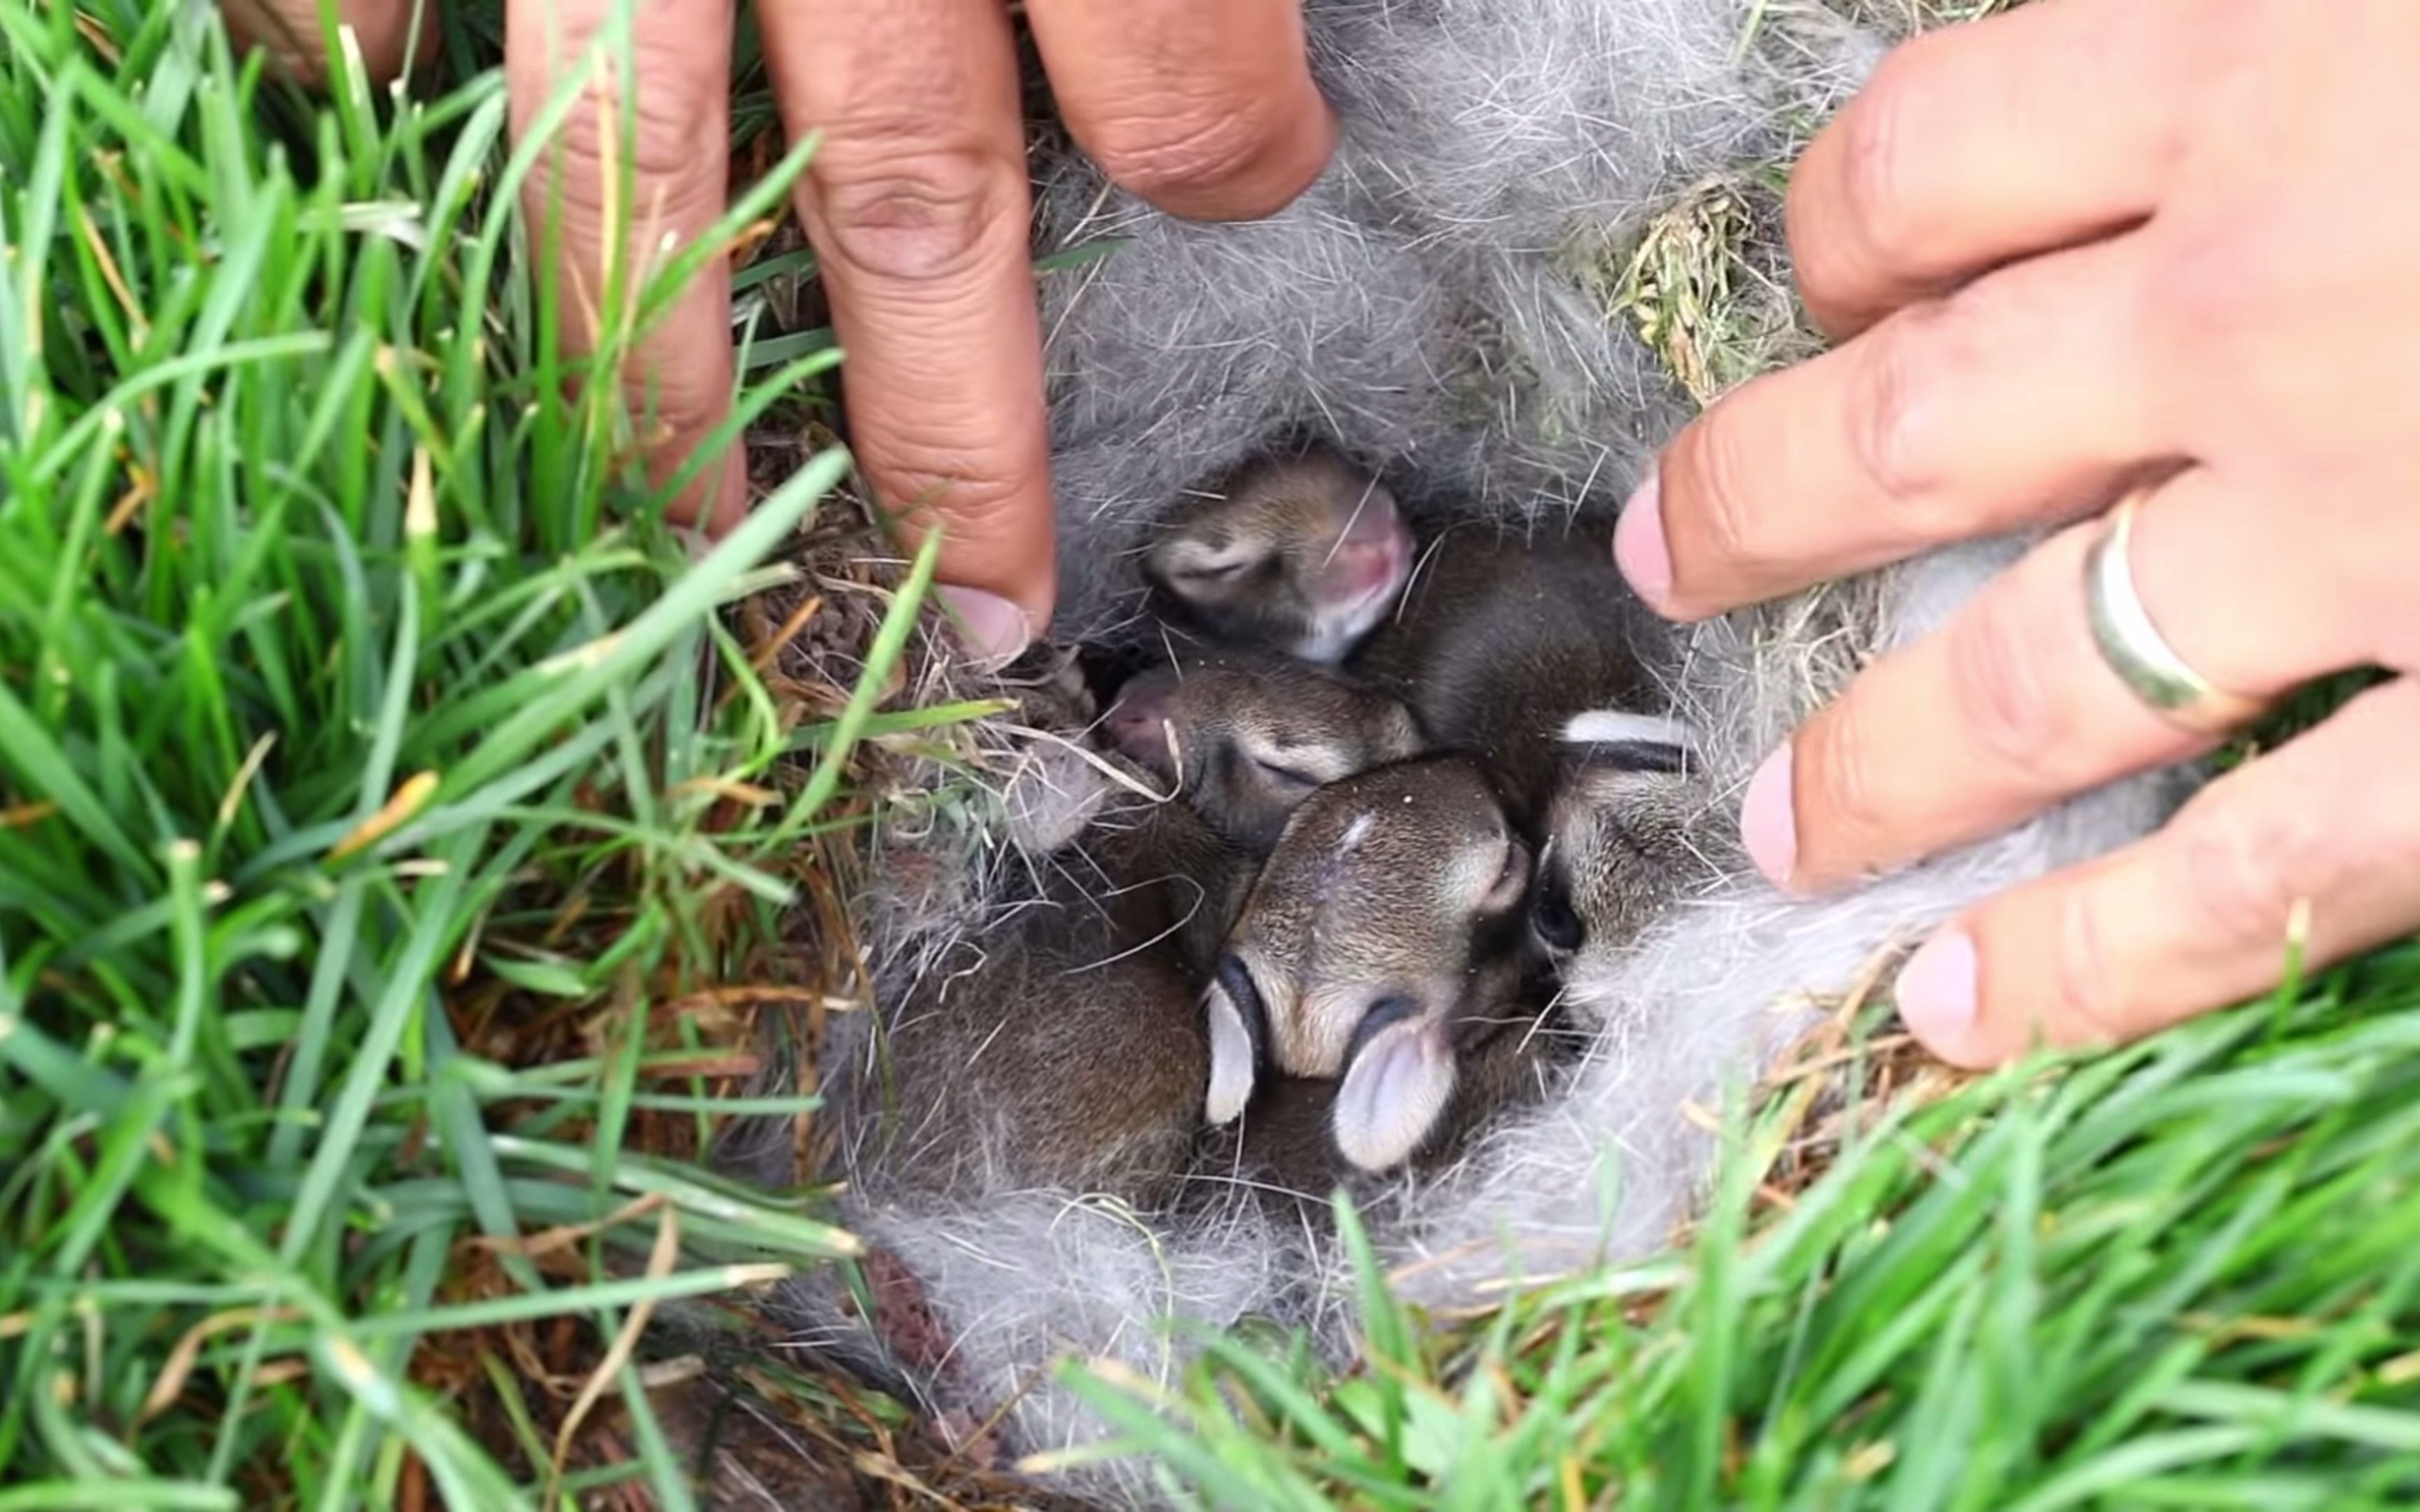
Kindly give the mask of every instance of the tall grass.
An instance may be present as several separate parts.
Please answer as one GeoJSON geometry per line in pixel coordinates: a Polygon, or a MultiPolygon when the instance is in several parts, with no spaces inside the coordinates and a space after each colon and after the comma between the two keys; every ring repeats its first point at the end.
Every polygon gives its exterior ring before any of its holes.
{"type": "Polygon", "coordinates": [[[1696,1237],[1670,1255],[1537,1290],[1470,1331],[1423,1332],[1373,1277],[1364,1289],[1370,1360],[1342,1381],[1235,1338],[1218,1340],[1180,1391],[1155,1396],[1073,1366],[1073,1379],[1206,1504],[1231,1508],[1730,1507],[1779,1508],[2350,1508],[2413,1505],[2420,1492],[2420,949],[2408,945],[2111,1057],[2041,1060],[1935,1095],[1857,1111],[1869,1077],[1893,1057],[1867,1038],[1887,1015],[1871,1010],[1844,1065],[1776,1097],[1739,1135],[1696,1237]],[[1807,1094],[1821,1085],[1836,1109],[1809,1138],[1807,1094]],[[1824,1174],[1801,1185],[1810,1144],[1824,1174]]]}
{"type": "MultiPolygon", "coordinates": [[[[807,1200],[728,1190],[687,1164],[632,1149],[639,1129],[803,1106],[732,1097],[706,1070],[700,986],[749,980],[812,844],[844,823],[845,775],[932,564],[920,560],[840,715],[799,729],[718,610],[783,575],[768,563],[845,466],[820,455],[715,551],[692,562],[634,460],[632,420],[558,355],[564,292],[529,274],[531,245],[485,23],[449,16],[454,86],[396,100],[347,77],[310,101],[231,56],[206,7],[0,0],[0,1508],[559,1504],[618,1481],[666,1508],[693,1501],[628,1344],[664,1300],[725,1294],[851,1250],[807,1200]],[[575,1412],[513,1350],[545,1322],[587,1341],[575,1412]],[[629,1431],[619,1463],[566,1458],[565,1421],[613,1408],[629,1431]],[[800,752],[816,764],[802,784],[769,779],[800,752]]],[[[1876,1113],[1861,1095],[1898,1062],[1870,1042],[1746,1122],[1695,1237],[1669,1255],[1545,1288],[1466,1329],[1423,1330],[1366,1276],[1370,1364],[1342,1381],[1230,1338],[1171,1396],[1078,1375],[1187,1497],[1224,1507],[2361,1507],[2420,1498],[2420,949],[2407,945],[2113,1057],[2041,1063],[1876,1113]]],[[[1650,331],[1698,343],[1715,388],[1759,359],[1719,272],[1748,216],[1725,212],[1709,236],[1669,224],[1612,298],[1695,301],[1650,331]]],[[[807,331],[749,343],[736,427],[829,366],[828,338],[807,331]]],[[[603,294],[606,358],[619,356],[716,240],[676,264],[624,270],[603,294]]],[[[793,153],[723,223],[728,240],[781,199],[793,153]]],[[[802,270],[785,252],[740,272],[742,291],[802,270]]],[[[758,80],[737,118],[769,125],[758,80]]]]}
{"type": "MultiPolygon", "coordinates": [[[[784,864],[834,820],[834,779],[785,799],[762,781],[786,751],[812,743],[836,778],[852,729],[794,731],[717,610],[783,574],[767,563],[843,472],[843,455],[821,455],[695,563],[663,524],[610,382],[580,383],[555,342],[568,294],[526,274],[534,232],[515,208],[538,137],[508,155],[501,78],[482,72],[441,94],[392,98],[349,74],[308,101],[232,55],[209,6],[0,0],[0,1507],[383,1506],[429,1489],[458,1508],[536,1505],[559,1456],[533,1414],[507,1401],[520,1439],[501,1455],[467,1435],[448,1396],[464,1359],[479,1391],[522,1389],[481,1332],[560,1318],[615,1340],[663,1299],[732,1291],[852,1247],[796,1202],[734,1192],[622,1147],[638,1118],[732,1111],[682,1057],[682,989],[735,977],[792,888],[784,864]],[[556,1066],[502,1065],[483,1046],[525,1042],[577,1016],[595,1053],[556,1066]],[[554,1246],[489,1242],[556,1229],[554,1246]]],[[[609,283],[603,353],[619,355],[691,270],[782,198],[796,154],[690,254],[609,283]]],[[[594,1383],[626,1412],[659,1505],[690,1504],[628,1357],[613,1352],[594,1383]]],[[[826,350],[752,369],[735,427],[831,362],[826,350]]],[[[923,577],[892,607],[906,625],[923,577]]]]}

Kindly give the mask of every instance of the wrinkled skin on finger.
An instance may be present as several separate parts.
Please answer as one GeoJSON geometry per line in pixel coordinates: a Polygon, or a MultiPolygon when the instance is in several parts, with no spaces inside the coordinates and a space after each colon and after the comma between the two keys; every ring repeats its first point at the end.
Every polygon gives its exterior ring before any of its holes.
{"type": "MultiPolygon", "coordinates": [[[[570,350],[579,355],[595,350],[606,285],[621,143],[606,139],[609,124],[621,121],[621,92],[636,88],[628,162],[628,220],[620,253],[631,270],[706,234],[724,208],[733,14],[716,0],[654,0],[632,10],[629,63],[635,81],[592,75],[547,154],[523,186],[522,205],[541,248],[551,218],[555,270],[570,350]]],[[[691,458],[727,414],[733,382],[729,261],[714,257],[690,284],[674,311],[640,343],[621,378],[647,442],[651,478],[664,483],[691,458]]],[[[506,69],[513,131],[519,138],[614,14],[614,0],[508,0],[505,11],[506,69]]],[[[745,471],[735,446],[715,461],[675,501],[675,517],[724,530],[745,514],[745,471]]],[[[628,277],[628,298],[636,301],[638,278],[628,277]]]]}
{"type": "MultiPolygon", "coordinates": [[[[998,0],[799,0],[762,13],[768,57],[790,132],[823,134],[799,205],[820,258],[843,347],[850,436],[879,500],[916,535],[937,523],[946,529],[940,569],[970,640],[998,658],[1012,655],[1048,621],[1056,581],[1037,302],[1029,265],[1029,199],[1012,33],[998,0]]],[[[1201,216],[1255,215],[1277,209],[1315,177],[1333,145],[1333,124],[1307,75],[1296,0],[1155,0],[1107,7],[1098,0],[1053,0],[1028,8],[1053,87],[1077,135],[1122,182],[1170,208],[1201,216]]]]}
{"type": "Polygon", "coordinates": [[[2158,834],[2092,864],[2021,887],[1982,906],[1924,946],[1901,971],[1896,995],[1904,1021],[1937,1054],[1960,1066],[1988,1067],[2043,1044],[2066,1048],[2119,1043],[2275,985],[2294,951],[2314,971],[2420,927],[2420,768],[2409,757],[2420,741],[2420,683],[2406,675],[2361,695],[2331,719],[2206,787],[2158,834]]]}
{"type": "Polygon", "coordinates": [[[1337,123],[1309,73],[1299,0],[1029,0],[1026,8],[1062,115],[1078,141],[1113,181],[1171,213],[1204,220],[1253,219],[1279,211],[1318,177],[1334,147],[1337,123]]]}
{"type": "Polygon", "coordinates": [[[2325,21],[2290,0],[2045,0],[2035,7],[1912,43],[1809,147],[1791,186],[1792,253],[1812,305],[1854,334],[1816,362],[1744,385],[1674,440],[1641,503],[1624,513],[1621,560],[1643,594],[1671,615],[1695,619],[1962,538],[2086,513],[2140,473],[2199,464],[2244,486],[2299,495],[2324,475],[2374,494],[2409,486],[2414,409],[2397,347],[2376,337],[2420,322],[2420,286],[2406,276],[2418,226],[2410,195],[2381,193],[2420,131],[2400,107],[2420,13],[2388,0],[2329,7],[2325,21]],[[2110,128],[2112,75],[2138,78],[2129,110],[2164,125],[2110,128]],[[1995,69],[2014,81],[1986,86],[1974,76],[1995,69]],[[2086,54],[2102,65],[2067,73],[2086,54]]]}
{"type": "Polygon", "coordinates": [[[1026,243],[1029,213],[1013,39],[1006,14],[991,0],[799,0],[760,12],[767,57],[791,137],[819,131],[823,139],[798,195],[846,357],[842,369],[852,443],[880,502],[918,536],[938,523],[945,527],[942,569],[951,583],[982,591],[1024,613],[993,633],[999,654],[1013,654],[1051,610],[1052,543],[1037,303],[1026,243]]]}
{"type": "MultiPolygon", "coordinates": [[[[324,81],[324,47],[318,0],[223,0],[223,13],[237,42],[267,50],[281,72],[314,85],[324,81]]],[[[341,23],[352,27],[357,37],[365,69],[373,84],[383,84],[403,72],[408,61],[425,61],[434,54],[438,39],[435,3],[424,6],[420,32],[413,34],[413,0],[338,0],[337,14],[341,23]]]]}
{"type": "MultiPolygon", "coordinates": [[[[672,0],[634,8],[631,57],[638,78],[627,235],[619,251],[634,269],[703,234],[721,212],[726,186],[732,16],[728,6],[672,0]]],[[[631,81],[592,78],[547,156],[523,186],[523,204],[539,245],[553,245],[552,275],[564,299],[566,354],[577,358],[594,351],[608,266],[608,209],[619,190],[608,188],[622,145],[604,141],[599,119],[619,120],[620,93],[631,81]]],[[[621,379],[648,455],[650,476],[660,484],[681,469],[728,414],[733,380],[728,263],[713,258],[690,284],[675,310],[639,345],[621,379]]],[[[512,128],[518,139],[613,12],[613,0],[510,0],[505,8],[505,59],[512,128]]],[[[230,27],[242,41],[267,48],[280,67],[308,84],[324,80],[324,46],[315,0],[224,0],[230,27]]],[[[340,20],[355,29],[370,78],[383,82],[400,71],[412,46],[414,0],[340,0],[340,20]]],[[[675,517],[721,530],[740,519],[746,507],[744,471],[736,447],[714,460],[675,502],[675,517]]],[[[427,0],[417,39],[420,58],[433,54],[437,37],[434,0],[427,0]]]]}
{"type": "MultiPolygon", "coordinates": [[[[1036,298],[1029,261],[1021,109],[1007,13],[1000,0],[799,0],[761,10],[767,54],[787,130],[823,138],[798,201],[833,305],[850,439],[876,502],[911,537],[944,532],[939,576],[961,629],[981,655],[1003,660],[1048,625],[1056,576],[1036,298]]],[[[1298,0],[1035,0],[1030,19],[1072,131],[1117,181],[1172,213],[1220,220],[1272,214],[1317,178],[1334,147],[1336,124],[1309,77],[1298,0]]],[[[635,95],[629,257],[701,235],[724,203],[728,143],[730,9],[675,0],[633,11],[635,79],[590,81],[587,89],[635,95]]],[[[733,379],[728,264],[715,260],[622,375],[659,482],[680,470],[727,416],[733,379]]],[[[609,234],[598,114],[584,98],[525,197],[534,219],[560,201],[556,270],[565,283],[573,356],[593,349],[609,234]]],[[[525,129],[582,47],[613,13],[611,0],[513,0],[507,7],[507,70],[516,132],[525,129]]],[[[226,0],[231,23],[301,78],[318,80],[322,49],[314,0],[226,0]]],[[[402,68],[413,0],[343,0],[375,78],[402,68]]],[[[676,504],[682,516],[726,528],[745,510],[744,474],[737,453],[713,459],[676,504]]]]}
{"type": "MultiPolygon", "coordinates": [[[[2211,743],[2153,717],[2102,660],[2085,626],[2081,560],[2112,497],[2149,483],[2128,562],[2149,617],[2186,662],[2221,687],[2262,697],[2348,666],[2420,667],[2420,394],[2402,374],[2420,324],[2420,202],[2396,189],[2420,141],[2407,102],[2420,9],[2387,0],[2313,8],[2281,0],[2046,0],[1996,20],[1931,35],[1894,55],[1803,157],[1791,189],[1789,233],[1808,308],[1840,344],[1815,361],[1736,390],[1677,438],[1617,530],[1616,557],[1642,595],[1672,618],[1699,618],[1962,539],[2071,521],[1931,640],[1876,662],[1761,768],[1743,803],[1742,836],[1766,873],[1793,891],[1825,891],[1986,835],[2117,776],[2198,754],[2211,743]]],[[[2420,921],[2420,891],[2393,826],[2359,824],[2335,783],[2384,792],[2401,702],[2364,704],[2215,786],[2138,852],[1987,903],[1912,962],[1900,984],[1902,1012],[1938,1051],[1972,1065],[2027,1047],[2129,1037],[2275,981],[2295,902],[2308,905],[2313,959],[2329,959],[2420,921]],[[2296,809],[2337,820],[2339,839],[2247,845],[2296,809]],[[2205,860],[2233,880],[2193,883],[2205,860]]]]}

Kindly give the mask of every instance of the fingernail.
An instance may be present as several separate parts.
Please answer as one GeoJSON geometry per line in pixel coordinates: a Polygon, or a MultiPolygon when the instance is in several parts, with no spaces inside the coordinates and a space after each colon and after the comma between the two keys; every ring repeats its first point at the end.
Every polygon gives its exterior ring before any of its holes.
{"type": "Polygon", "coordinates": [[[1955,1048],[1972,1028],[1977,1015],[1977,956],[1972,940],[1963,931],[1953,929],[1938,933],[1921,947],[1901,969],[1894,987],[1894,998],[1902,1022],[1916,1037],[1937,1052],[1955,1048]]]}
{"type": "Polygon", "coordinates": [[[1787,887],[1794,868],[1797,841],[1794,820],[1792,783],[1792,747],[1787,742],[1766,758],[1749,780],[1742,807],[1740,823],[1742,842],[1758,870],[1777,887],[1787,887]]]}
{"type": "Polygon", "coordinates": [[[1672,584],[1672,571],[1660,512],[1659,476],[1652,471],[1622,508],[1614,535],[1614,556],[1619,570],[1644,601],[1658,609],[1668,601],[1672,584]]]}
{"type": "Polygon", "coordinates": [[[1009,600],[979,589],[944,585],[937,590],[940,598],[954,613],[961,641],[984,667],[994,670],[1014,660],[1032,641],[1030,619],[1023,609],[1009,600]]]}

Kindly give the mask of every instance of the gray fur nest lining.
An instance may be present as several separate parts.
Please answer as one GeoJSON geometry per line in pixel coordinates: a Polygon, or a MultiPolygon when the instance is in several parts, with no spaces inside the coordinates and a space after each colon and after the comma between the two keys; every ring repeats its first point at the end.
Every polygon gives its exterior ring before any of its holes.
{"type": "MultiPolygon", "coordinates": [[[[1344,129],[1325,177],[1285,213],[1253,224],[1189,224],[1152,212],[1068,152],[1037,161],[1037,251],[1114,236],[1124,244],[1044,284],[1063,582],[1059,636],[1128,647],[1148,640],[1138,549],[1184,493],[1280,441],[1311,436],[1379,471],[1419,525],[1476,517],[1528,530],[1612,512],[1690,408],[1650,351],[1566,270],[1572,247],[1616,243],[1697,178],[1783,149],[1790,121],[1826,111],[1878,55],[1872,39],[1836,25],[1783,27],[1748,0],[1308,0],[1313,65],[1344,129]]],[[[1657,1248],[1689,1209],[1715,1146],[1683,1110],[1717,1101],[1884,955],[1981,896],[2139,837],[2175,805],[2187,779],[2162,774],[2106,788],[2007,835],[1837,899],[1793,903],[1776,894],[1735,855],[1637,945],[1577,962],[1565,992],[1590,1043],[1557,1097],[1505,1119],[1446,1170],[1388,1182],[1362,1209],[1407,1301],[1444,1307],[1657,1248]]],[[[1187,1358],[1175,1319],[1219,1328],[1257,1318],[1302,1327],[1338,1362],[1353,1350],[1352,1282],[1330,1237],[1247,1203],[1147,1216],[1070,1192],[1001,1191],[939,1200],[845,1198],[843,1219],[902,1273],[918,1339],[865,1324],[830,1276],[794,1283],[775,1308],[801,1345],[903,1384],[938,1414],[1001,1422],[1014,1454],[1059,1451],[1098,1441],[1109,1430],[1050,1376],[1061,1358],[1106,1359],[1146,1380],[1171,1381],[1187,1358]]],[[[1758,761],[1863,658],[1935,627],[2019,547],[1983,544],[1681,630],[1673,702],[1698,729],[1714,800],[1732,806],[1758,761]]],[[[1054,742],[1004,729],[989,739],[1023,756],[1001,822],[883,844],[919,860],[890,872],[878,848],[864,916],[878,999],[892,1002],[947,943],[995,918],[1018,870],[1004,856],[1085,813],[1092,769],[1054,742]],[[932,887],[937,847],[963,886],[932,887]]],[[[1163,1505],[1151,1467],[1120,1459],[1053,1476],[1057,1487],[1110,1505],[1163,1505]]]]}

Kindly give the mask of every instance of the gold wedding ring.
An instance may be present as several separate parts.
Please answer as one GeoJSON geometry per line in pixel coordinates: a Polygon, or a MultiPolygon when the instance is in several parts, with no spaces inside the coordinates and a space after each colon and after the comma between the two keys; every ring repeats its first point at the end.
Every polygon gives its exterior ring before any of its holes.
{"type": "Polygon", "coordinates": [[[2086,609],[2093,639],[2105,663],[2149,708],[2173,725],[2195,733],[2212,735],[2226,733],[2261,713],[2264,702],[2221,688],[2194,671],[2161,634],[2139,597],[2132,577],[2129,551],[2133,513],[2150,489],[2143,487],[2132,491],[2114,507],[2085,562],[2086,609]]]}

